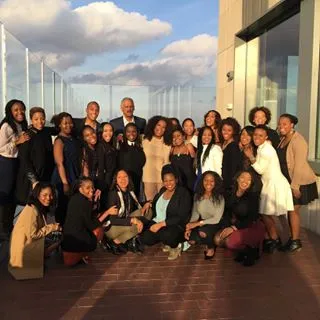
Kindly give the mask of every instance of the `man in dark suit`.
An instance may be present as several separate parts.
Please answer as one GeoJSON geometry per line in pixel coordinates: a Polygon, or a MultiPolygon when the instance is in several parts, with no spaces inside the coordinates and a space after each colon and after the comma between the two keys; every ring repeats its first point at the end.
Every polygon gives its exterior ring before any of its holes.
{"type": "Polygon", "coordinates": [[[119,134],[123,134],[124,127],[129,123],[135,123],[138,129],[140,134],[143,134],[146,124],[146,120],[143,118],[138,117],[133,115],[135,108],[133,99],[128,97],[124,97],[121,102],[121,106],[120,106],[123,116],[113,119],[109,122],[113,125],[115,131],[115,135],[118,136],[119,134]]]}
{"type": "Polygon", "coordinates": [[[89,125],[90,126],[97,131],[95,132],[98,133],[99,128],[100,124],[99,123],[96,119],[98,118],[100,110],[100,107],[97,101],[92,101],[87,104],[86,111],[86,117],[81,119],[82,118],[73,118],[74,126],[74,130],[75,134],[78,138],[82,139],[82,130],[85,125],[89,125]]]}

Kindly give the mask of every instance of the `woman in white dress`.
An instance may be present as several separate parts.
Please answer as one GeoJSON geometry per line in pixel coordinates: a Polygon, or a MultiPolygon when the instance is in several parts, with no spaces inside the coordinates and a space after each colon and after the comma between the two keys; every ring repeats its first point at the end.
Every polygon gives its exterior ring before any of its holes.
{"type": "Polygon", "coordinates": [[[266,227],[269,238],[265,242],[265,251],[271,253],[277,248],[280,248],[281,242],[277,232],[275,222],[272,216],[278,216],[285,215],[294,209],[293,204],[293,198],[289,183],[282,173],[281,170],[279,160],[276,151],[268,140],[268,128],[263,125],[259,125],[255,128],[253,138],[254,144],[258,147],[257,152],[257,156],[255,157],[252,150],[248,148],[244,151],[246,155],[250,160],[252,166],[257,173],[261,175],[263,185],[260,198],[259,214],[261,214],[266,227]]]}

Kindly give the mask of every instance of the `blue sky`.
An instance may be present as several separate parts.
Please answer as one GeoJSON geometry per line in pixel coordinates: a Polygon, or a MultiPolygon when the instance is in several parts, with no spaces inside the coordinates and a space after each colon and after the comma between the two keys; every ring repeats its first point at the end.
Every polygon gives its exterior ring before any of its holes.
{"type": "MultiPolygon", "coordinates": [[[[115,4],[126,11],[133,12],[138,12],[143,15],[146,15],[148,19],[158,19],[168,22],[172,25],[172,30],[171,34],[165,37],[145,43],[141,44],[134,48],[127,49],[88,58],[86,62],[82,65],[71,69],[68,73],[72,74],[76,72],[93,72],[102,71],[109,72],[118,65],[126,61],[128,57],[132,56],[136,57],[136,62],[156,59],[159,55],[159,51],[171,42],[178,40],[191,38],[199,34],[207,33],[214,36],[218,36],[218,0],[115,0],[115,4]]],[[[75,8],[89,4],[95,1],[83,0],[72,1],[72,7],[75,8]]]]}
{"type": "Polygon", "coordinates": [[[45,63],[71,81],[82,83],[142,85],[169,85],[193,83],[214,85],[215,81],[218,23],[218,0],[116,0],[112,1],[66,0],[0,0],[0,21],[4,22],[7,29],[33,52],[44,59],[45,63]]]}

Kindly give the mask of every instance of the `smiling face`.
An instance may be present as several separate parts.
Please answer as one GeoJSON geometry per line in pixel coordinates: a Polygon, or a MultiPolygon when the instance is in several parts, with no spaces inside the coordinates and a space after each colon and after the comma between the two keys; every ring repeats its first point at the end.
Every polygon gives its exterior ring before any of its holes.
{"type": "Polygon", "coordinates": [[[11,108],[11,112],[13,117],[15,121],[19,123],[25,120],[25,110],[23,106],[19,103],[15,103],[11,108]]]}
{"type": "Polygon", "coordinates": [[[156,138],[160,138],[163,137],[164,134],[167,126],[166,122],[163,120],[159,120],[161,121],[158,121],[154,129],[154,135],[156,138]]]}
{"type": "Polygon", "coordinates": [[[258,146],[262,145],[268,138],[267,133],[264,129],[259,129],[261,128],[254,130],[253,139],[255,145],[258,146]]]}
{"type": "Polygon", "coordinates": [[[126,99],[122,102],[121,106],[121,110],[123,114],[126,118],[131,119],[133,117],[134,109],[134,104],[130,99],[126,99]]]}
{"type": "Polygon", "coordinates": [[[60,133],[62,133],[66,135],[70,135],[72,131],[73,127],[73,122],[71,117],[67,116],[68,117],[63,117],[61,121],[59,126],[60,130],[60,133]]]}
{"type": "Polygon", "coordinates": [[[257,111],[254,115],[254,117],[253,121],[255,124],[256,125],[265,125],[267,121],[267,119],[266,114],[262,111],[257,111]]]}
{"type": "Polygon", "coordinates": [[[172,139],[173,143],[173,146],[180,146],[184,144],[184,138],[183,134],[179,131],[174,131],[173,134],[173,141],[172,139]]]}
{"type": "Polygon", "coordinates": [[[249,189],[252,183],[252,179],[251,175],[247,172],[244,172],[240,174],[240,175],[237,179],[238,186],[241,190],[245,191],[249,189]]]}
{"type": "Polygon", "coordinates": [[[252,138],[248,132],[244,129],[241,134],[240,137],[240,142],[243,147],[249,145],[251,143],[252,139],[252,138]]]}
{"type": "Polygon", "coordinates": [[[46,119],[45,118],[45,114],[44,116],[43,112],[38,112],[34,113],[31,119],[31,123],[34,128],[40,131],[44,128],[46,119]]]}
{"type": "Polygon", "coordinates": [[[105,124],[103,128],[102,135],[103,140],[108,143],[110,142],[113,136],[113,129],[111,125],[109,124],[105,124]]]}
{"type": "Polygon", "coordinates": [[[164,175],[163,180],[163,185],[167,190],[171,192],[175,190],[177,184],[177,180],[174,175],[175,174],[169,173],[168,173],[164,175]]]}
{"type": "Polygon", "coordinates": [[[195,128],[193,122],[189,120],[186,120],[183,125],[183,131],[185,132],[186,136],[192,136],[194,134],[195,128]]]}
{"type": "Polygon", "coordinates": [[[86,110],[87,118],[92,121],[96,121],[96,120],[99,115],[100,108],[99,107],[96,103],[91,103],[87,106],[86,110]]]}
{"type": "Polygon", "coordinates": [[[211,111],[212,112],[209,112],[205,119],[205,125],[210,127],[214,127],[215,125],[215,121],[216,117],[215,112],[211,111]]]}
{"type": "Polygon", "coordinates": [[[95,146],[97,142],[97,136],[95,130],[91,128],[87,128],[83,130],[83,140],[90,146],[95,146]]]}
{"type": "Polygon", "coordinates": [[[291,122],[289,118],[285,117],[280,117],[278,125],[278,129],[280,133],[281,136],[285,136],[291,132],[292,132],[293,128],[294,128],[294,124],[291,122]]]}
{"type": "Polygon", "coordinates": [[[230,125],[225,124],[224,126],[223,124],[222,130],[222,134],[224,141],[229,141],[233,139],[233,135],[234,131],[233,132],[233,127],[230,125]]]}
{"type": "Polygon", "coordinates": [[[49,207],[53,199],[53,193],[51,188],[49,187],[45,188],[43,188],[40,192],[38,199],[41,204],[46,207],[49,207]]]}
{"type": "Polygon", "coordinates": [[[205,175],[205,176],[203,180],[203,186],[206,193],[211,194],[215,186],[215,180],[213,175],[212,174],[209,174],[205,175]]]}
{"type": "Polygon", "coordinates": [[[137,128],[133,126],[129,126],[126,130],[125,134],[128,141],[132,142],[136,141],[138,135],[137,128]]]}
{"type": "Polygon", "coordinates": [[[129,183],[129,177],[127,173],[125,171],[121,170],[117,173],[116,181],[117,185],[122,191],[126,191],[128,187],[129,183]]]}
{"type": "Polygon", "coordinates": [[[80,187],[79,188],[79,192],[83,195],[88,199],[91,201],[93,200],[94,190],[94,186],[92,182],[88,180],[87,181],[83,181],[80,187]]]}
{"type": "Polygon", "coordinates": [[[202,144],[204,145],[208,145],[211,141],[213,137],[211,131],[208,129],[204,129],[202,137],[202,144]]]}

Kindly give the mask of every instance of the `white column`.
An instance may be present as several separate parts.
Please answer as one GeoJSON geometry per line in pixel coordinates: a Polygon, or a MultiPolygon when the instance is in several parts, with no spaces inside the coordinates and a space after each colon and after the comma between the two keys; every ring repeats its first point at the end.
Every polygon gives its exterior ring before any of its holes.
{"type": "Polygon", "coordinates": [[[2,88],[2,104],[3,116],[5,113],[5,108],[7,100],[7,83],[6,64],[6,40],[5,29],[3,24],[1,24],[1,30],[0,28],[1,34],[1,68],[2,88]]]}
{"type": "Polygon", "coordinates": [[[30,108],[30,85],[29,68],[29,52],[27,47],[25,50],[25,57],[26,75],[26,101],[25,101],[27,109],[28,111],[30,108]]]}

